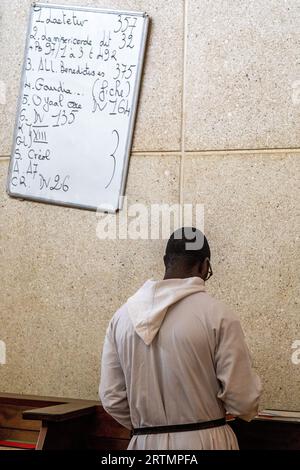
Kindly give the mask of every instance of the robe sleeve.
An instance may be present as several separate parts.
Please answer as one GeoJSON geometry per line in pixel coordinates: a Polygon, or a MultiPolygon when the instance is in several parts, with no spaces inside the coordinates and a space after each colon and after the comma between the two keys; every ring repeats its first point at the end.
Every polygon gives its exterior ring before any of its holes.
{"type": "Polygon", "coordinates": [[[125,379],[116,348],[112,332],[112,325],[110,322],[106,335],[103,347],[101,369],[101,379],[99,389],[99,395],[103,408],[117,421],[126,428],[131,429],[132,427],[129,404],[128,403],[125,379]]]}
{"type": "Polygon", "coordinates": [[[252,368],[252,362],[248,348],[246,344],[244,334],[238,318],[230,314],[228,317],[222,319],[220,329],[217,335],[217,343],[215,355],[215,365],[217,378],[220,384],[220,389],[218,394],[218,398],[223,401],[225,408],[227,412],[244,420],[249,421],[257,414],[258,410],[259,400],[262,390],[261,382],[258,376],[252,368]]]}

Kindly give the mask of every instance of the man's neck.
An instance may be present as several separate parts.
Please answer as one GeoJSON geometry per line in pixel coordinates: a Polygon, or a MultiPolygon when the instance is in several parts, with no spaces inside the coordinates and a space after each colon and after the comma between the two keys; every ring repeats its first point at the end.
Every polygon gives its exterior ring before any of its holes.
{"type": "Polygon", "coordinates": [[[184,272],[180,272],[173,270],[175,271],[166,271],[164,276],[163,280],[174,279],[183,279],[193,277],[197,277],[194,273],[188,272],[182,273],[184,272]]]}

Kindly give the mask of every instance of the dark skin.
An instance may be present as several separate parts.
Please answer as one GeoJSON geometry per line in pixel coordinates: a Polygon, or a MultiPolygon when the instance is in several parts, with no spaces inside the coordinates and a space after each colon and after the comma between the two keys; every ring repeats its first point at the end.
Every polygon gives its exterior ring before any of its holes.
{"type": "Polygon", "coordinates": [[[183,261],[185,260],[180,260],[175,264],[171,266],[167,266],[166,261],[166,256],[164,256],[165,271],[164,280],[171,279],[182,279],[192,277],[199,277],[205,281],[208,275],[209,269],[209,259],[207,258],[202,262],[195,263],[192,267],[183,261]]]}

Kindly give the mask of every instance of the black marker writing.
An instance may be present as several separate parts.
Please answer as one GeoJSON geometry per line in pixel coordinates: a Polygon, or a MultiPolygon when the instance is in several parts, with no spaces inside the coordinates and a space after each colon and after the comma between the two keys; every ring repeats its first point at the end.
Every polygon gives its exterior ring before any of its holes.
{"type": "Polygon", "coordinates": [[[120,139],[118,131],[115,128],[111,134],[116,136],[116,145],[114,150],[110,155],[110,156],[113,160],[113,169],[111,177],[109,181],[105,187],[106,190],[110,185],[114,177],[116,168],[116,157],[115,155],[118,149],[120,141],[120,139]]]}

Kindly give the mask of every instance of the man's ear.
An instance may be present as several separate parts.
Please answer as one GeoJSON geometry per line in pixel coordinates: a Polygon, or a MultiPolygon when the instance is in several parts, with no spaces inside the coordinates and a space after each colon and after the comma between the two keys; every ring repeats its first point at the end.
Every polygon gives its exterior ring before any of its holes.
{"type": "Polygon", "coordinates": [[[165,267],[166,269],[167,265],[167,257],[168,256],[164,255],[163,259],[165,267]]]}
{"type": "Polygon", "coordinates": [[[206,278],[208,271],[208,258],[206,258],[203,260],[204,261],[199,263],[199,273],[201,278],[204,279],[206,278]]]}

